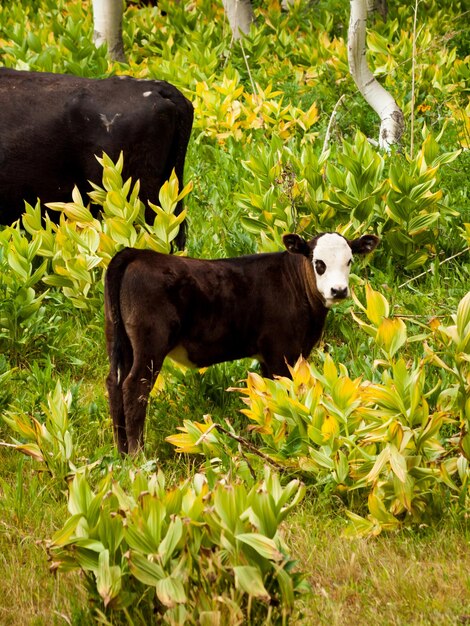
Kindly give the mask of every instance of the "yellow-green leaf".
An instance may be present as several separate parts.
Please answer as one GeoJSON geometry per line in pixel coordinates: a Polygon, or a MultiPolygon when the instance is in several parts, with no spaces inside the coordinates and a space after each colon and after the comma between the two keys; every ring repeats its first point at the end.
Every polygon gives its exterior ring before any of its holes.
{"type": "Polygon", "coordinates": [[[407,476],[407,467],[405,458],[398,450],[394,445],[389,445],[390,453],[390,463],[392,470],[399,480],[404,484],[407,476]]]}
{"type": "Polygon", "coordinates": [[[186,602],[186,596],[184,587],[181,581],[172,576],[168,576],[163,578],[156,583],[156,590],[158,598],[163,605],[171,608],[178,604],[186,602]]]}
{"type": "Polygon", "coordinates": [[[283,555],[279,551],[274,541],[267,537],[258,533],[244,533],[236,535],[236,539],[250,546],[263,557],[275,561],[279,561],[283,559],[283,555]]]}
{"type": "Polygon", "coordinates": [[[383,295],[371,288],[369,284],[366,284],[366,302],[367,300],[366,314],[369,320],[377,327],[379,326],[383,318],[387,318],[389,314],[389,304],[383,295]]]}
{"type": "Polygon", "coordinates": [[[395,354],[404,344],[407,338],[407,331],[406,326],[402,319],[398,318],[392,318],[384,317],[379,326],[377,332],[376,340],[379,346],[386,352],[388,357],[392,358],[395,354]]]}
{"type": "Polygon", "coordinates": [[[263,583],[260,570],[253,566],[235,566],[234,568],[235,580],[236,586],[242,589],[242,590],[250,595],[254,596],[266,601],[269,601],[270,597],[263,583]]]}

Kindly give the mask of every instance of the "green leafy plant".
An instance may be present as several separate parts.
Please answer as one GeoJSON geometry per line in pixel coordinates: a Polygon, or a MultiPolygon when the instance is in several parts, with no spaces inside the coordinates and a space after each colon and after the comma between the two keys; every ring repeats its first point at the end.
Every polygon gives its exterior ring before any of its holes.
{"type": "Polygon", "coordinates": [[[397,260],[408,270],[421,266],[436,256],[440,232],[446,233],[459,213],[450,207],[443,199],[443,191],[433,190],[437,182],[440,167],[455,160],[461,152],[456,151],[439,154],[438,141],[426,132],[421,149],[415,157],[380,155],[369,143],[364,135],[357,132],[353,142],[342,141],[342,150],[335,155],[327,151],[317,157],[309,145],[298,149],[295,144],[284,146],[277,140],[246,161],[245,166],[254,176],[246,191],[238,195],[238,202],[249,215],[242,218],[242,224],[247,230],[260,236],[262,250],[278,249],[285,232],[295,230],[306,233],[315,233],[324,230],[339,230],[348,237],[372,227],[383,238],[381,247],[384,255],[397,260]]]}
{"type": "Polygon", "coordinates": [[[288,556],[278,528],[288,513],[303,497],[304,489],[297,479],[282,487],[278,476],[266,469],[263,480],[248,486],[240,481],[220,476],[216,479],[199,474],[179,485],[167,488],[162,472],[146,477],[143,472],[132,472],[131,487],[127,492],[109,473],[94,492],[84,474],[76,474],[71,484],[68,503],[70,516],[62,529],[56,532],[48,548],[52,560],[51,569],[71,570],[79,567],[85,574],[91,599],[98,603],[98,613],[115,619],[128,614],[132,603],[134,615],[145,621],[157,614],[164,623],[179,624],[260,622],[284,623],[293,608],[296,597],[306,589],[303,576],[294,570],[294,561],[288,556]]]}
{"type": "MultiPolygon", "coordinates": [[[[101,209],[101,220],[95,218],[76,187],[73,192],[73,201],[69,203],[49,203],[48,208],[62,212],[59,224],[54,224],[48,216],[43,220],[39,203],[34,207],[27,205],[21,221],[27,234],[23,234],[19,226],[3,231],[0,243],[3,247],[6,260],[23,283],[15,298],[10,298],[10,302],[25,305],[18,313],[20,319],[35,312],[47,292],[36,297],[32,286],[40,280],[50,286],[60,288],[66,297],[78,308],[92,308],[101,304],[102,274],[113,255],[120,249],[126,246],[151,249],[168,253],[186,214],[184,209],[178,216],[174,214],[177,202],[188,194],[192,186],[190,182],[180,193],[176,176],[173,170],[170,179],[163,184],[159,194],[160,206],[148,203],[155,213],[153,224],[146,224],[144,217],[144,204],[138,199],[139,181],[132,186],[131,178],[124,182],[121,175],[123,164],[122,154],[115,165],[105,154],[99,160],[103,168],[103,187],[94,184],[90,197],[101,209]],[[35,264],[40,257],[45,258],[35,270],[35,264]]],[[[16,318],[10,315],[8,319],[13,323],[16,318]]]]}
{"type": "Polygon", "coordinates": [[[72,399],[70,391],[63,393],[59,381],[52,392],[48,394],[47,401],[41,405],[41,414],[36,416],[22,411],[20,407],[11,408],[2,415],[3,421],[15,432],[18,439],[13,439],[13,443],[0,442],[0,445],[11,447],[24,454],[31,457],[38,463],[40,468],[45,471],[63,488],[66,477],[75,470],[76,452],[73,444],[71,427],[69,421],[69,415],[72,399]]]}
{"type": "Polygon", "coordinates": [[[36,259],[40,243],[39,239],[29,240],[22,236],[19,229],[10,227],[0,232],[0,345],[12,365],[17,365],[25,359],[30,350],[34,350],[37,345],[37,337],[41,335],[45,312],[44,300],[47,296],[47,291],[41,290],[39,283],[45,274],[47,266],[46,260],[37,264],[36,259]]]}
{"type": "MultiPolygon", "coordinates": [[[[291,371],[292,378],[264,379],[252,372],[248,375],[246,388],[238,388],[249,408],[241,410],[253,423],[248,427],[261,438],[262,445],[256,453],[291,471],[300,471],[318,484],[333,490],[352,508],[360,507],[367,498],[369,513],[366,518],[350,510],[351,533],[374,534],[408,524],[431,523],[438,508],[451,505],[465,514],[469,507],[469,486],[470,470],[468,408],[469,387],[468,346],[470,324],[469,293],[459,304],[455,326],[441,328],[440,333],[449,338],[446,345],[447,355],[455,365],[449,366],[429,347],[427,356],[410,362],[400,355],[407,341],[423,340],[423,335],[408,338],[405,322],[401,318],[391,317],[388,301],[379,293],[366,286],[367,306],[361,306],[368,319],[369,324],[354,316],[378,346],[382,357],[376,361],[376,376],[374,380],[351,379],[344,365],[336,366],[329,355],[325,356],[322,370],[301,359],[291,371]],[[433,407],[426,400],[436,390],[430,362],[446,370],[450,369],[457,382],[444,384],[448,377],[442,377],[440,393],[433,407]]],[[[207,422],[203,425],[187,421],[180,429],[182,433],[168,439],[179,451],[218,456],[225,452],[226,438],[234,435],[207,422]]],[[[433,334],[432,325],[425,336],[430,339],[433,334]]],[[[246,454],[253,458],[251,445],[246,454]]]]}

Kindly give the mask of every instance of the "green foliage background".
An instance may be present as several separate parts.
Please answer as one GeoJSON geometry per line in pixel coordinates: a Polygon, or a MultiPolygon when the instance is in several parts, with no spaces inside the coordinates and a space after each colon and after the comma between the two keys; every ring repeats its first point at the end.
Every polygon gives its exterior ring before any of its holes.
{"type": "MultiPolygon", "coordinates": [[[[11,594],[31,623],[51,623],[62,612],[73,624],[146,622],[154,598],[144,589],[153,579],[164,617],[170,624],[189,618],[181,608],[175,611],[164,600],[176,598],[179,607],[184,593],[170,574],[141,574],[146,547],[140,543],[130,562],[141,563],[132,591],[142,603],[131,612],[117,581],[129,574],[124,548],[103,543],[111,519],[119,511],[131,511],[135,521],[149,511],[124,506],[121,499],[150,489],[157,465],[171,490],[199,497],[203,470],[213,490],[222,477],[239,492],[263,481],[263,463],[229,437],[213,429],[204,441],[204,456],[182,456],[165,439],[170,436],[185,449],[198,442],[203,432],[217,421],[232,435],[240,435],[280,467],[286,484],[293,473],[307,483],[307,496],[298,517],[276,513],[275,543],[241,549],[244,564],[262,573],[251,595],[244,577],[254,570],[237,570],[237,558],[224,543],[224,532],[212,518],[214,551],[221,546],[230,553],[229,565],[211,562],[222,597],[236,586],[237,597],[225,602],[225,620],[359,623],[366,615],[381,615],[383,623],[454,623],[468,612],[468,306],[460,304],[469,288],[469,48],[463,1],[418,3],[415,102],[411,95],[413,5],[391,5],[387,22],[375,17],[368,35],[368,59],[380,81],[398,100],[407,121],[402,147],[390,155],[380,154],[365,138],[377,136],[378,118],[359,95],[348,73],[346,39],[349,3],[321,0],[294,4],[291,12],[281,13],[278,2],[255,4],[256,24],[240,44],[233,43],[221,4],[207,0],[160,4],[159,8],[127,7],[124,19],[125,64],[108,62],[105,49],[92,45],[92,16],[90,2],[27,1],[0,5],[0,64],[25,69],[99,77],[123,73],[173,82],[195,105],[195,121],[186,164],[186,181],[193,181],[186,198],[189,254],[206,258],[281,248],[282,233],[293,230],[311,235],[322,230],[338,230],[349,236],[367,229],[382,237],[380,250],[351,277],[359,297],[338,308],[330,318],[320,351],[312,355],[313,370],[286,392],[286,382],[259,389],[248,378],[247,392],[226,393],[227,387],[240,384],[256,365],[248,361],[210,368],[207,372],[184,371],[169,362],[154,392],[147,422],[145,456],[133,462],[117,458],[113,444],[104,385],[107,370],[102,319],[102,274],[112,253],[126,244],[168,248],[175,234],[174,202],[179,192],[170,184],[157,210],[155,224],[145,228],[136,184],[120,179],[120,165],[105,159],[102,189],[95,189],[94,200],[103,206],[104,221],[96,223],[76,193],[67,206],[58,232],[40,218],[40,207],[28,207],[21,223],[0,232],[0,546],[8,582],[0,600],[0,621],[19,623],[9,609],[11,594]],[[311,555],[319,552],[324,536],[306,532],[320,518],[318,534],[328,532],[330,518],[337,519],[333,535],[346,529],[346,509],[353,523],[347,528],[368,534],[407,526],[411,545],[449,535],[463,566],[438,605],[424,602],[421,622],[415,622],[400,598],[377,609],[370,598],[380,596],[380,584],[371,589],[352,581],[355,593],[365,592],[357,607],[346,598],[338,606],[327,598],[336,580],[323,582],[328,592],[318,592],[317,579],[326,575],[311,555]],[[345,400],[329,367],[329,358],[337,365],[343,391],[346,379],[388,386],[399,395],[416,386],[413,410],[383,429],[378,416],[391,409],[378,401],[371,413],[376,429],[371,459],[357,475],[348,472],[357,460],[347,422],[326,424],[320,411],[340,408],[357,426],[355,395],[345,400]],[[47,572],[45,541],[57,535],[48,556],[72,559],[66,550],[95,550],[93,567],[82,567],[90,587],[71,573],[54,579],[47,572]],[[72,523],[76,494],[93,493],[97,503],[109,487],[117,498],[104,506],[98,523],[86,538],[72,523]],[[433,488],[423,473],[410,492],[407,470],[414,481],[410,447],[399,449],[407,424],[418,442],[426,430],[431,442],[418,469],[433,472],[433,488]],[[309,390],[322,385],[325,394],[310,425],[304,409],[309,390]],[[313,591],[299,600],[303,581],[293,578],[291,557],[299,558],[313,591]],[[279,572],[274,550],[285,551],[288,575],[279,572]],[[341,96],[329,143],[323,143],[331,114],[341,96]],[[26,558],[33,574],[29,590],[21,576],[26,558]],[[280,605],[279,611],[266,603],[266,587],[280,605]],[[275,429],[261,409],[264,402],[275,417],[275,429]],[[410,120],[414,117],[415,136],[411,153],[410,120]],[[407,484],[397,505],[394,489],[407,484]],[[252,398],[251,415],[239,411],[252,398]],[[184,422],[183,440],[173,438],[184,422]],[[76,475],[67,499],[67,480],[76,475]],[[432,416],[432,429],[422,416],[432,416]]],[[[206,601],[206,614],[196,618],[191,586],[201,573],[187,566],[186,606],[195,619],[217,619],[206,601]]],[[[340,562],[339,547],[332,539],[328,559],[340,562]]],[[[190,558],[175,545],[172,565],[190,558]]],[[[262,534],[261,516],[246,518],[262,534]]],[[[199,523],[199,509],[188,515],[199,523]]],[[[375,544],[380,560],[385,547],[375,544]]],[[[451,554],[446,567],[454,575],[451,554]]]]}

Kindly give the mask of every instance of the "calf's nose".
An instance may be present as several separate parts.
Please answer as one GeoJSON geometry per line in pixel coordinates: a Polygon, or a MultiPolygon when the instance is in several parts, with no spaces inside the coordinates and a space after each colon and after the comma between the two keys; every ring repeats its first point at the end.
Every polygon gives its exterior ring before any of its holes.
{"type": "Polygon", "coordinates": [[[346,287],[332,287],[331,290],[331,296],[336,299],[344,299],[347,297],[348,293],[348,288],[346,287]]]}

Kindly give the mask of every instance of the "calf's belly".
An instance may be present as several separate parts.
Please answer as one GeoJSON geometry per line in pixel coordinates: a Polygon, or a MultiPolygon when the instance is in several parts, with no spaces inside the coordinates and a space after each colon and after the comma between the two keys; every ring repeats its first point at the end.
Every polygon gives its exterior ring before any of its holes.
{"type": "Polygon", "coordinates": [[[178,363],[186,367],[195,368],[207,367],[219,363],[245,358],[255,358],[262,360],[255,349],[250,349],[251,346],[244,349],[236,348],[232,346],[227,347],[219,343],[196,349],[194,347],[178,344],[174,349],[169,352],[167,356],[178,363]]]}

